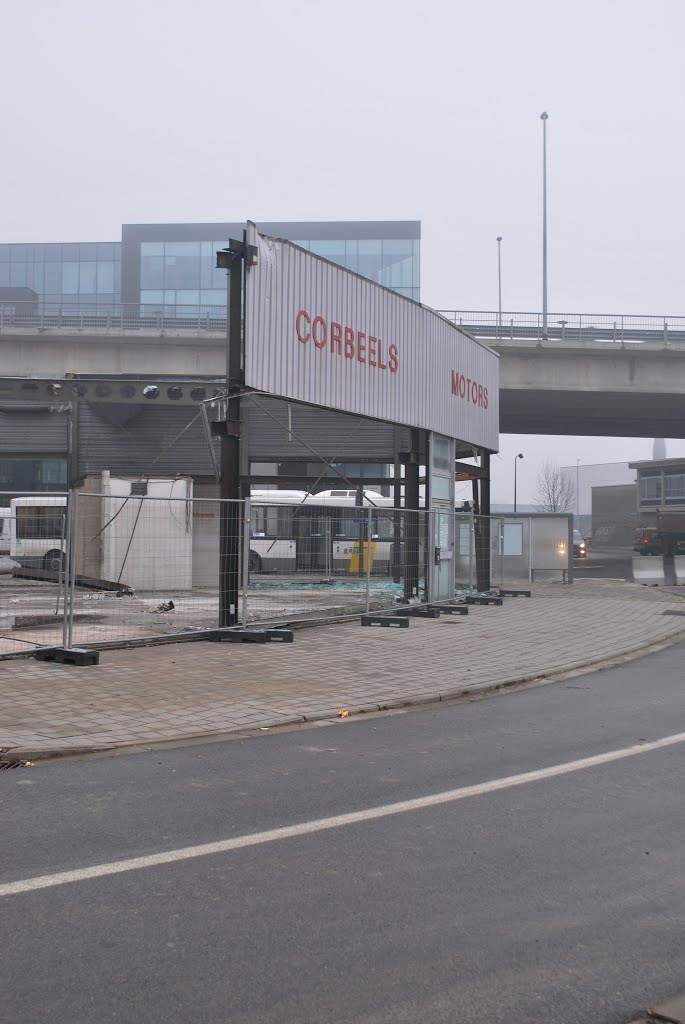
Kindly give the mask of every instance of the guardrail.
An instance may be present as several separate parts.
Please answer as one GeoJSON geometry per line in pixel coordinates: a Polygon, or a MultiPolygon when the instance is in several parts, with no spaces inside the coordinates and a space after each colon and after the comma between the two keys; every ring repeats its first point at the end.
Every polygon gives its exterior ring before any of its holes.
{"type": "Polygon", "coordinates": [[[63,304],[39,302],[13,302],[0,300],[0,330],[23,329],[45,330],[50,328],[80,330],[126,331],[140,331],[148,333],[158,333],[166,331],[185,331],[197,333],[226,331],[226,306],[134,304],[130,303],[84,305],[76,303],[63,304]]]}
{"type": "MultiPolygon", "coordinates": [[[[226,307],[213,305],[180,305],[123,303],[91,304],[40,302],[16,302],[0,299],[0,330],[24,329],[31,330],[59,329],[117,331],[140,331],[144,333],[162,333],[166,331],[179,331],[193,333],[224,333],[226,329],[226,307]]],[[[685,342],[685,316],[668,317],[608,314],[548,314],[546,331],[541,313],[502,313],[487,311],[464,311],[440,310],[441,315],[474,336],[492,339],[528,341],[532,340],[595,341],[624,343],[659,342],[667,344],[685,342]]]]}
{"type": "Polygon", "coordinates": [[[639,343],[647,341],[668,343],[685,341],[685,316],[665,317],[642,315],[594,314],[547,314],[547,328],[543,328],[543,317],[541,313],[502,313],[486,311],[463,311],[441,310],[441,315],[474,336],[491,339],[518,340],[607,341],[621,343],[639,343]]]}

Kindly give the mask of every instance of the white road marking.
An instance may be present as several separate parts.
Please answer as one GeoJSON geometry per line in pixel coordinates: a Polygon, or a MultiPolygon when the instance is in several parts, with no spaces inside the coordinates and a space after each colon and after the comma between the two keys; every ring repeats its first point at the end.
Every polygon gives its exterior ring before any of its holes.
{"type": "Polygon", "coordinates": [[[651,741],[594,755],[589,757],[443,792],[343,814],[207,843],[50,874],[0,884],[0,896],[10,896],[82,881],[125,873],[151,867],[161,866],[292,838],[305,836],[344,826],[368,822],[399,814],[421,810],[566,775],[684,743],[685,733],[679,733],[651,741]]]}

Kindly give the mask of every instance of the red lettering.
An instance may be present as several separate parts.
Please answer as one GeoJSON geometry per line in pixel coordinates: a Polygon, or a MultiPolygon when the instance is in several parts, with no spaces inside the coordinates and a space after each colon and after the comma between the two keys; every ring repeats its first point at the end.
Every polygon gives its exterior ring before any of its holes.
{"type": "Polygon", "coordinates": [[[368,360],[369,366],[373,367],[377,367],[376,356],[376,343],[377,339],[373,336],[368,336],[368,360]]]}
{"type": "Polygon", "coordinates": [[[451,393],[456,396],[458,395],[459,387],[459,378],[460,376],[458,372],[451,370],[451,393]]]}
{"type": "Polygon", "coordinates": [[[298,338],[301,343],[307,343],[310,339],[310,334],[308,330],[304,335],[302,331],[302,321],[305,321],[308,327],[311,326],[311,319],[308,313],[304,310],[300,310],[297,315],[296,320],[296,330],[298,338]]]}
{"type": "Polygon", "coordinates": [[[464,376],[460,374],[459,381],[459,397],[463,399],[465,397],[466,389],[466,380],[464,376]]]}
{"type": "Polygon", "coordinates": [[[379,337],[378,342],[378,368],[381,370],[387,370],[387,364],[383,362],[383,342],[379,337]]]}
{"type": "Polygon", "coordinates": [[[344,350],[345,358],[350,359],[354,359],[355,349],[355,333],[352,327],[344,327],[344,350]]]}
{"type": "Polygon", "coordinates": [[[316,316],[312,324],[311,336],[315,346],[319,349],[325,348],[327,343],[326,328],[326,323],[322,316],[316,316]],[[317,326],[321,327],[321,336],[317,339],[317,326]]]}
{"type": "Polygon", "coordinates": [[[477,404],[478,400],[478,387],[477,382],[473,381],[471,383],[471,400],[472,404],[477,404]]]}
{"type": "Polygon", "coordinates": [[[330,349],[332,353],[337,351],[337,355],[341,355],[342,328],[340,324],[332,321],[330,325],[330,349]]]}
{"type": "Polygon", "coordinates": [[[478,385],[478,405],[479,407],[483,407],[483,392],[484,390],[482,385],[478,385]]]}
{"type": "Polygon", "coordinates": [[[388,365],[391,373],[396,373],[398,369],[399,364],[398,347],[394,344],[389,345],[389,361],[388,365]]]}
{"type": "Polygon", "coordinates": [[[365,344],[366,334],[363,332],[357,332],[357,361],[361,363],[366,363],[365,355],[366,351],[366,342],[365,344]]]}
{"type": "Polygon", "coordinates": [[[484,386],[483,392],[484,390],[484,409],[488,409],[488,388],[484,386]]]}

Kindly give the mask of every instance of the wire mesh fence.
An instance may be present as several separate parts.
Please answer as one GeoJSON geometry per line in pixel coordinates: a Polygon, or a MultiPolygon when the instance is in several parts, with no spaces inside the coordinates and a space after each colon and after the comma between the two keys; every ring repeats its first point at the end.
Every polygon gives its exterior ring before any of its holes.
{"type": "Polygon", "coordinates": [[[279,624],[400,608],[422,603],[448,601],[545,571],[561,578],[570,564],[567,517],[510,522],[466,513],[399,509],[380,495],[359,504],[353,495],[338,498],[277,491],[267,500],[231,502],[193,496],[191,479],[133,481],[105,476],[73,493],[7,497],[5,546],[0,552],[0,654],[27,653],[41,646],[79,646],[132,643],[167,637],[187,637],[228,625],[279,624]]]}

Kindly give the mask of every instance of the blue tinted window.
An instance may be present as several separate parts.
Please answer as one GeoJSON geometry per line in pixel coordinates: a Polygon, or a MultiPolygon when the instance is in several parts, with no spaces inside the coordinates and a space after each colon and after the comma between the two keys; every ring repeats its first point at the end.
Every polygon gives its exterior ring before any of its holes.
{"type": "Polygon", "coordinates": [[[382,274],[382,246],[383,244],[381,240],[358,240],[358,273],[374,281],[380,282],[382,274]]]}
{"type": "Polygon", "coordinates": [[[50,294],[60,293],[62,290],[62,270],[61,263],[46,263],[44,275],[44,292],[50,294]]]}
{"type": "Polygon", "coordinates": [[[28,283],[37,293],[42,295],[44,288],[44,270],[45,264],[42,262],[38,262],[29,267],[32,271],[28,283]]]}
{"type": "Polygon", "coordinates": [[[28,257],[27,246],[23,245],[11,245],[11,261],[25,262],[28,257]]]}
{"type": "Polygon", "coordinates": [[[345,265],[347,269],[353,272],[358,272],[358,245],[357,240],[346,240],[345,245],[345,265]]]}
{"type": "Polygon", "coordinates": [[[8,287],[10,283],[10,267],[9,263],[0,263],[0,287],[8,287]]]}
{"type": "Polygon", "coordinates": [[[78,261],[80,256],[80,249],[79,244],[71,243],[62,245],[62,259],[69,261],[78,261]]]}
{"type": "Polygon", "coordinates": [[[203,288],[212,288],[212,277],[216,259],[215,252],[211,241],[201,241],[200,262],[200,286],[203,288]]]}
{"type": "Polygon", "coordinates": [[[86,262],[81,262],[79,266],[79,293],[82,295],[90,295],[96,293],[96,281],[97,265],[95,261],[90,261],[86,262]]]}
{"type": "Polygon", "coordinates": [[[165,244],[165,255],[164,284],[165,288],[200,288],[200,242],[170,242],[165,244]]]}
{"type": "Polygon", "coordinates": [[[164,281],[164,258],[163,254],[153,254],[143,253],[141,256],[141,288],[146,289],[155,289],[163,287],[164,281]]]}
{"type": "Polygon", "coordinates": [[[114,262],[100,261],[97,265],[97,290],[98,294],[105,293],[112,293],[114,290],[114,262]]]}
{"type": "Polygon", "coordinates": [[[93,243],[80,244],[79,251],[79,257],[81,262],[86,261],[95,260],[97,256],[97,246],[93,243]]]}
{"type": "Polygon", "coordinates": [[[226,288],[220,289],[204,290],[200,292],[200,303],[204,305],[225,306],[227,297],[226,288]]]}
{"type": "Polygon", "coordinates": [[[45,257],[46,261],[55,262],[61,262],[62,256],[62,244],[47,244],[45,247],[45,257]]]}
{"type": "Polygon", "coordinates": [[[66,262],[62,264],[62,271],[61,290],[64,295],[77,295],[79,288],[79,264],[76,262],[66,262]]]}
{"type": "Polygon", "coordinates": [[[10,261],[10,245],[0,245],[0,263],[10,261]]]}
{"type": "Polygon", "coordinates": [[[345,244],[344,240],[316,240],[311,242],[310,251],[342,266],[345,266],[345,244]]]}
{"type": "Polygon", "coordinates": [[[115,257],[115,243],[99,243],[97,246],[96,256],[99,261],[104,261],[113,260],[115,257]]]}
{"type": "Polygon", "coordinates": [[[25,287],[27,280],[27,267],[26,263],[16,263],[12,262],[10,265],[10,282],[11,286],[20,287],[25,287]]]}

